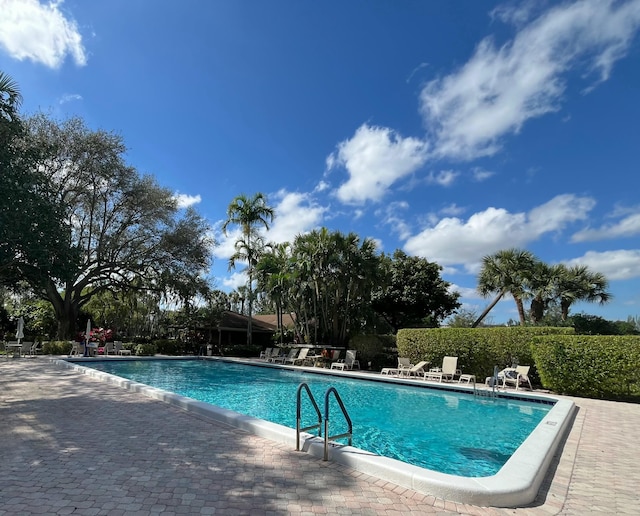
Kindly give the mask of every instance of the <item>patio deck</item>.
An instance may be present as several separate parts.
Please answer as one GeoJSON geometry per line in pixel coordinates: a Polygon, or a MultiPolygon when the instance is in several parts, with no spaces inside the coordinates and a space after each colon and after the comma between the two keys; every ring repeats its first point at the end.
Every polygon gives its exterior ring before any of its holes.
{"type": "Polygon", "coordinates": [[[419,494],[334,463],[327,463],[289,448],[185,412],[177,408],[57,366],[41,356],[35,359],[14,359],[0,362],[0,515],[39,514],[126,515],[169,514],[311,514],[431,514],[534,515],[637,514],[638,499],[640,443],[634,438],[640,425],[640,405],[574,398],[579,410],[566,442],[555,458],[539,496],[531,506],[514,509],[486,508],[459,504],[419,494]]]}

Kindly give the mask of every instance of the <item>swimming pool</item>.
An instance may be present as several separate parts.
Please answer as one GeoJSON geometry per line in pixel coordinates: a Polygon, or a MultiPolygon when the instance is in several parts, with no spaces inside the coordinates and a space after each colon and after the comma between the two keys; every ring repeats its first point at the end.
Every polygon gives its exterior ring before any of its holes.
{"type": "MultiPolygon", "coordinates": [[[[536,393],[523,393],[515,396],[543,403],[554,403],[549,412],[495,475],[480,477],[469,477],[438,472],[350,446],[329,446],[329,460],[383,480],[428,495],[452,501],[482,506],[507,507],[520,507],[534,501],[554,457],[572,423],[576,405],[569,399],[536,393]]],[[[94,358],[53,359],[54,363],[119,387],[148,396],[180,408],[195,415],[211,419],[295,449],[296,433],[292,428],[243,414],[98,370],[83,366],[101,363],[94,358]]],[[[395,384],[418,383],[355,372],[333,373],[328,370],[308,369],[317,375],[327,374],[332,378],[338,376],[359,379],[365,377],[395,384]]],[[[305,434],[302,441],[302,451],[322,459],[325,451],[322,438],[305,434]]],[[[161,357],[110,357],[108,361],[155,362],[161,357]]],[[[429,389],[444,390],[447,395],[456,390],[468,391],[470,389],[452,384],[432,384],[429,389]]],[[[207,360],[229,363],[248,363],[241,359],[212,357],[207,360]]],[[[162,357],[164,361],[178,363],[186,358],[162,357]]],[[[498,425],[488,425],[486,432],[490,435],[498,425]]],[[[500,393],[500,397],[513,397],[500,393]]],[[[265,401],[271,403],[271,395],[265,401]]],[[[276,364],[273,368],[284,368],[276,364]]],[[[299,371],[305,368],[294,368],[299,371]]]]}
{"type": "MultiPolygon", "coordinates": [[[[85,364],[90,367],[138,382],[264,420],[295,428],[296,412],[295,402],[298,385],[303,382],[307,384],[321,407],[328,387],[336,387],[353,421],[353,446],[380,455],[439,472],[467,477],[484,477],[496,474],[551,409],[552,404],[533,403],[514,399],[493,399],[455,391],[444,392],[439,390],[318,374],[311,372],[214,361],[182,361],[149,360],[145,361],[105,361],[85,364]]],[[[337,406],[331,405],[331,434],[344,433],[346,426],[337,406]]],[[[312,424],[315,415],[307,398],[303,396],[303,427],[312,424]]]]}

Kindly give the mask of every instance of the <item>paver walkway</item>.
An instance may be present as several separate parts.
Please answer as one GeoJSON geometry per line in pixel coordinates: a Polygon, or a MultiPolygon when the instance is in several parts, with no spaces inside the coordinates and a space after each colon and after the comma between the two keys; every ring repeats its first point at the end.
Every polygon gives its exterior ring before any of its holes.
{"type": "Polygon", "coordinates": [[[640,405],[576,399],[579,409],[572,429],[553,465],[537,501],[528,508],[509,509],[481,508],[450,502],[419,494],[336,464],[324,462],[306,454],[197,416],[163,403],[50,363],[46,358],[5,360],[3,356],[0,360],[0,515],[63,514],[94,515],[204,514],[299,515],[332,514],[431,514],[534,515],[637,514],[640,503],[640,443],[637,437],[640,426],[640,405]]]}

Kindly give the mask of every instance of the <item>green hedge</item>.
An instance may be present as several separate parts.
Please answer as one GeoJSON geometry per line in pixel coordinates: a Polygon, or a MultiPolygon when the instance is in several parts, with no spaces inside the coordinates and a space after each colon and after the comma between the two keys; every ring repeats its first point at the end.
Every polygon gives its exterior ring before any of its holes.
{"type": "Polygon", "coordinates": [[[174,339],[158,339],[153,341],[153,345],[157,348],[157,353],[164,355],[179,356],[186,354],[186,347],[184,342],[180,340],[174,339]]]}
{"type": "Polygon", "coordinates": [[[124,349],[131,349],[134,354],[138,356],[154,356],[157,351],[156,345],[148,343],[144,344],[127,343],[122,345],[124,349]]]}
{"type": "MultiPolygon", "coordinates": [[[[573,334],[573,328],[539,327],[492,327],[490,328],[466,328],[402,329],[398,331],[397,338],[398,355],[410,358],[413,364],[423,360],[428,361],[432,367],[441,365],[444,356],[458,356],[458,369],[466,373],[476,375],[477,381],[482,382],[486,376],[491,376],[495,365],[501,368],[511,365],[516,359],[519,364],[535,366],[534,359],[531,350],[531,344],[536,336],[554,334],[573,334]]],[[[532,367],[530,377],[533,383],[537,383],[536,367],[532,367]]]]}
{"type": "Polygon", "coordinates": [[[568,336],[555,335],[535,338],[535,343],[532,347],[536,364],[543,386],[558,393],[597,398],[621,399],[640,397],[640,336],[590,336],[586,335],[568,336]]]}
{"type": "Polygon", "coordinates": [[[44,343],[42,351],[44,355],[66,355],[70,353],[72,345],[69,341],[52,341],[44,343]]]}

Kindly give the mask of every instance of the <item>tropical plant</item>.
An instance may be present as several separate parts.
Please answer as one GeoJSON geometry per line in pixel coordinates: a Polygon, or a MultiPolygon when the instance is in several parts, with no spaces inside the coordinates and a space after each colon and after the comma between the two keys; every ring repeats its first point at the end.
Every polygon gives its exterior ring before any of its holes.
{"type": "Polygon", "coordinates": [[[265,195],[259,192],[250,197],[242,194],[234,198],[227,208],[227,219],[223,225],[222,230],[227,235],[229,226],[234,225],[239,226],[241,235],[235,242],[235,252],[229,260],[229,269],[235,269],[238,260],[247,263],[248,314],[247,341],[248,346],[252,345],[252,325],[253,291],[254,269],[264,248],[264,241],[259,233],[260,229],[268,230],[274,217],[274,211],[267,203],[265,195]]]}
{"type": "Polygon", "coordinates": [[[590,302],[596,302],[600,304],[604,304],[611,300],[612,296],[607,290],[608,286],[608,282],[606,278],[603,274],[589,270],[587,266],[583,265],[567,266],[561,264],[556,267],[556,291],[555,295],[559,302],[561,309],[562,320],[566,322],[571,305],[579,301],[590,302]]]}
{"type": "Polygon", "coordinates": [[[529,251],[513,248],[499,251],[492,255],[485,256],[482,261],[481,270],[478,277],[478,290],[485,297],[491,294],[497,294],[493,301],[483,312],[471,327],[476,327],[505,294],[511,294],[516,304],[519,317],[520,325],[525,325],[525,316],[523,300],[527,295],[527,283],[537,260],[529,251]]]}

